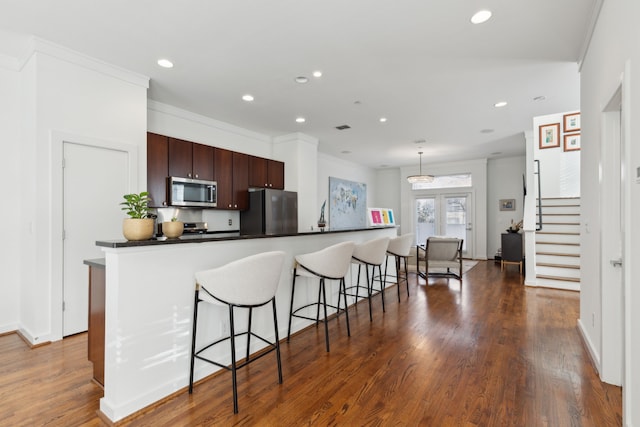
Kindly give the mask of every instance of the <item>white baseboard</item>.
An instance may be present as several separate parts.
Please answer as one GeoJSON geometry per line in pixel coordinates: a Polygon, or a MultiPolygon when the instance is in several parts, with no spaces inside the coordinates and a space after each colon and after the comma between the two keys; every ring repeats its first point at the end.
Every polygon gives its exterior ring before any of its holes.
{"type": "Polygon", "coordinates": [[[593,364],[599,375],[601,371],[601,364],[600,357],[594,346],[592,341],[590,340],[583,323],[582,319],[578,319],[577,325],[578,329],[587,349],[592,360],[593,364]]]}

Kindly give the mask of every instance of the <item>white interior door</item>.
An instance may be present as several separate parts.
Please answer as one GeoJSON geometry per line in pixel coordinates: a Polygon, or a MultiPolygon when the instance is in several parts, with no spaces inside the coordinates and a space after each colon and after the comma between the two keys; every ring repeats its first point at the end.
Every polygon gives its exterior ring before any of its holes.
{"type": "Polygon", "coordinates": [[[88,267],[82,263],[85,259],[100,258],[105,256],[95,244],[96,240],[115,239],[122,235],[122,213],[119,204],[128,188],[128,152],[93,146],[64,142],[63,147],[64,164],[63,177],[63,227],[64,231],[63,250],[63,337],[87,330],[88,314],[88,267]]]}
{"type": "Polygon", "coordinates": [[[601,210],[603,229],[601,247],[602,336],[601,351],[601,379],[609,384],[622,385],[624,362],[624,256],[625,238],[623,214],[625,210],[624,183],[624,148],[622,126],[621,91],[618,91],[605,110],[603,123],[604,133],[604,142],[602,146],[603,178],[601,192],[601,210]]]}
{"type": "Polygon", "coordinates": [[[415,226],[417,242],[424,243],[429,236],[442,236],[455,237],[463,239],[463,256],[468,257],[474,256],[471,252],[473,235],[472,223],[473,213],[470,193],[442,194],[417,196],[415,200],[415,226]]]}

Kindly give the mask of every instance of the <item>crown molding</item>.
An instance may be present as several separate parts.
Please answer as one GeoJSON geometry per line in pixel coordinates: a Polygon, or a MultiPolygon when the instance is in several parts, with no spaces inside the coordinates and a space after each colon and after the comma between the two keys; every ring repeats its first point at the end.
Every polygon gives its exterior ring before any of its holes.
{"type": "Polygon", "coordinates": [[[582,66],[583,62],[588,51],[598,19],[604,3],[604,0],[596,0],[591,14],[590,19],[579,55],[577,63],[578,63],[578,70],[580,73],[582,66]]]}
{"type": "Polygon", "coordinates": [[[265,142],[272,142],[272,138],[267,135],[259,133],[205,116],[154,100],[148,98],[147,105],[148,110],[169,115],[193,122],[202,124],[206,126],[260,141],[265,142]]]}
{"type": "Polygon", "coordinates": [[[73,64],[90,70],[98,72],[123,81],[148,89],[150,80],[149,77],[125,69],[91,57],[57,44],[36,37],[32,37],[29,43],[29,47],[25,56],[19,62],[18,68],[20,71],[35,54],[44,54],[73,64]]]}

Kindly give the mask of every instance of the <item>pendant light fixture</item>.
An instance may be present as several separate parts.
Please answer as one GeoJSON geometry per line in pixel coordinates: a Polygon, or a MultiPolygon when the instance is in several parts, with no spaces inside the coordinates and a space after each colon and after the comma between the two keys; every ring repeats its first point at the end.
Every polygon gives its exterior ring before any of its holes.
{"type": "Polygon", "coordinates": [[[434,178],[432,175],[423,175],[422,172],[422,156],[423,152],[421,150],[418,154],[420,155],[420,171],[419,175],[412,175],[407,177],[407,181],[412,184],[419,183],[429,183],[433,182],[434,178]]]}

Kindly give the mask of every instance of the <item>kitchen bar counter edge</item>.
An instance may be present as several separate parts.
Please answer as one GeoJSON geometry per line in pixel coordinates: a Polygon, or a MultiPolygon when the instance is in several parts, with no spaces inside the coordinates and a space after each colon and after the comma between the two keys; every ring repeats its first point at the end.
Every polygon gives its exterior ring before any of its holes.
{"type": "Polygon", "coordinates": [[[337,230],[302,232],[290,234],[273,234],[251,235],[244,235],[230,236],[226,235],[216,237],[216,234],[184,235],[178,238],[173,239],[161,238],[154,238],[149,240],[137,241],[118,240],[96,241],[96,246],[100,247],[115,248],[122,248],[146,246],[171,245],[176,244],[213,242],[227,240],[234,240],[255,239],[284,237],[318,235],[337,233],[356,232],[360,231],[390,228],[397,228],[397,226],[390,226],[386,227],[370,227],[354,229],[343,229],[337,230]]]}

